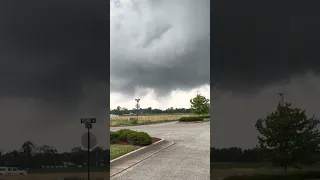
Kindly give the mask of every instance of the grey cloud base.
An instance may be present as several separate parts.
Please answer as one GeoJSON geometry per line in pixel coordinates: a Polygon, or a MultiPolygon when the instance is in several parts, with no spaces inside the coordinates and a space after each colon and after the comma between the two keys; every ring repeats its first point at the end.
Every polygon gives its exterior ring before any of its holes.
{"type": "Polygon", "coordinates": [[[132,95],[141,89],[150,89],[154,90],[157,96],[165,96],[175,89],[188,90],[202,85],[209,84],[210,78],[210,9],[210,0],[190,1],[176,1],[164,0],[156,3],[153,1],[136,1],[132,4],[118,3],[115,7],[111,2],[111,22],[110,27],[111,47],[111,85],[110,87],[112,92],[119,92],[126,95],[132,95]]]}

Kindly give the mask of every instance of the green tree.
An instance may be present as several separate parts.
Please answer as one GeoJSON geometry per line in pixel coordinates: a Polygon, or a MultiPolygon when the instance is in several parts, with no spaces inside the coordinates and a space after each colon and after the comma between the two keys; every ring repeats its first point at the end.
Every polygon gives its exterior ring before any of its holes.
{"type": "Polygon", "coordinates": [[[119,106],[117,106],[116,112],[117,110],[117,115],[121,115],[121,107],[119,106]]]}
{"type": "Polygon", "coordinates": [[[210,100],[198,93],[197,96],[190,100],[191,108],[191,112],[195,113],[196,114],[201,115],[209,113],[210,107],[210,100]]]}
{"type": "Polygon", "coordinates": [[[258,119],[255,126],[261,135],[258,136],[259,144],[266,158],[273,163],[273,165],[279,166],[284,168],[284,172],[286,173],[288,167],[293,167],[301,169],[301,165],[309,165],[314,163],[314,155],[319,151],[320,135],[319,131],[317,128],[319,122],[314,116],[309,119],[306,115],[306,111],[298,108],[292,108],[290,103],[283,104],[285,105],[278,104],[276,111],[268,115],[267,117],[258,119]]]}
{"type": "Polygon", "coordinates": [[[55,165],[56,160],[55,156],[57,155],[58,151],[54,147],[46,145],[43,145],[39,147],[39,152],[40,152],[39,156],[40,155],[42,159],[42,165],[55,165]]]}
{"type": "Polygon", "coordinates": [[[75,146],[77,147],[73,147],[71,150],[72,153],[78,153],[83,151],[81,147],[79,146],[75,146]]]}
{"type": "Polygon", "coordinates": [[[92,155],[94,161],[96,166],[99,166],[99,162],[100,162],[103,151],[104,150],[100,147],[97,147],[95,148],[91,151],[92,155]]]}
{"type": "Polygon", "coordinates": [[[35,145],[30,141],[27,141],[23,143],[21,149],[21,150],[23,153],[25,157],[25,164],[27,168],[28,166],[28,158],[32,156],[32,153],[34,149],[35,145]]]}

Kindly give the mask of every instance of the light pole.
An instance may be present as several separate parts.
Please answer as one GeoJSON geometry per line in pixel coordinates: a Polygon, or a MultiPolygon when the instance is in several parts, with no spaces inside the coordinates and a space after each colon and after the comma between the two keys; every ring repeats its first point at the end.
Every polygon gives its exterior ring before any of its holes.
{"type": "Polygon", "coordinates": [[[87,157],[88,155],[87,160],[87,172],[88,180],[90,180],[90,145],[92,145],[92,143],[90,141],[90,129],[92,129],[92,124],[95,123],[96,123],[96,118],[81,118],[81,123],[84,123],[85,124],[85,128],[87,128],[87,157]]]}
{"type": "Polygon", "coordinates": [[[137,117],[137,122],[138,120],[138,115],[139,107],[139,103],[140,99],[135,99],[136,103],[137,102],[136,106],[137,110],[137,115],[136,113],[137,117]]]}
{"type": "Polygon", "coordinates": [[[283,107],[284,103],[284,94],[283,93],[279,93],[279,95],[281,98],[281,104],[283,107]]]}

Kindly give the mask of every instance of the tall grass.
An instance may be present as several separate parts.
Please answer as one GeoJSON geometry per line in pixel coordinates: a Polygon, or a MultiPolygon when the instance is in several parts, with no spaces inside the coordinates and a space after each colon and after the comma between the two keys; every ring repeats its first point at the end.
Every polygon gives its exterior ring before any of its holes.
{"type": "Polygon", "coordinates": [[[139,115],[137,121],[137,116],[126,116],[110,117],[110,126],[133,125],[139,124],[149,124],[163,122],[168,122],[178,120],[182,117],[187,117],[194,116],[196,115],[189,113],[191,114],[174,114],[148,115],[139,115]]]}

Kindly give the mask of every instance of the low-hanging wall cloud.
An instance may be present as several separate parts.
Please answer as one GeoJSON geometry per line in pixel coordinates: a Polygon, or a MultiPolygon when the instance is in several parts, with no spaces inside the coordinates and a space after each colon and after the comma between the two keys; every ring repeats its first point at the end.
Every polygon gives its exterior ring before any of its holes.
{"type": "Polygon", "coordinates": [[[157,1],[153,0],[149,1],[118,1],[112,0],[111,5],[110,36],[111,40],[110,45],[111,67],[110,71],[111,85],[110,87],[112,92],[122,93],[124,95],[132,95],[137,92],[140,88],[151,89],[159,96],[166,96],[172,91],[177,89],[184,90],[189,90],[209,83],[210,79],[210,0],[190,1],[173,1],[167,0],[157,1]]]}

